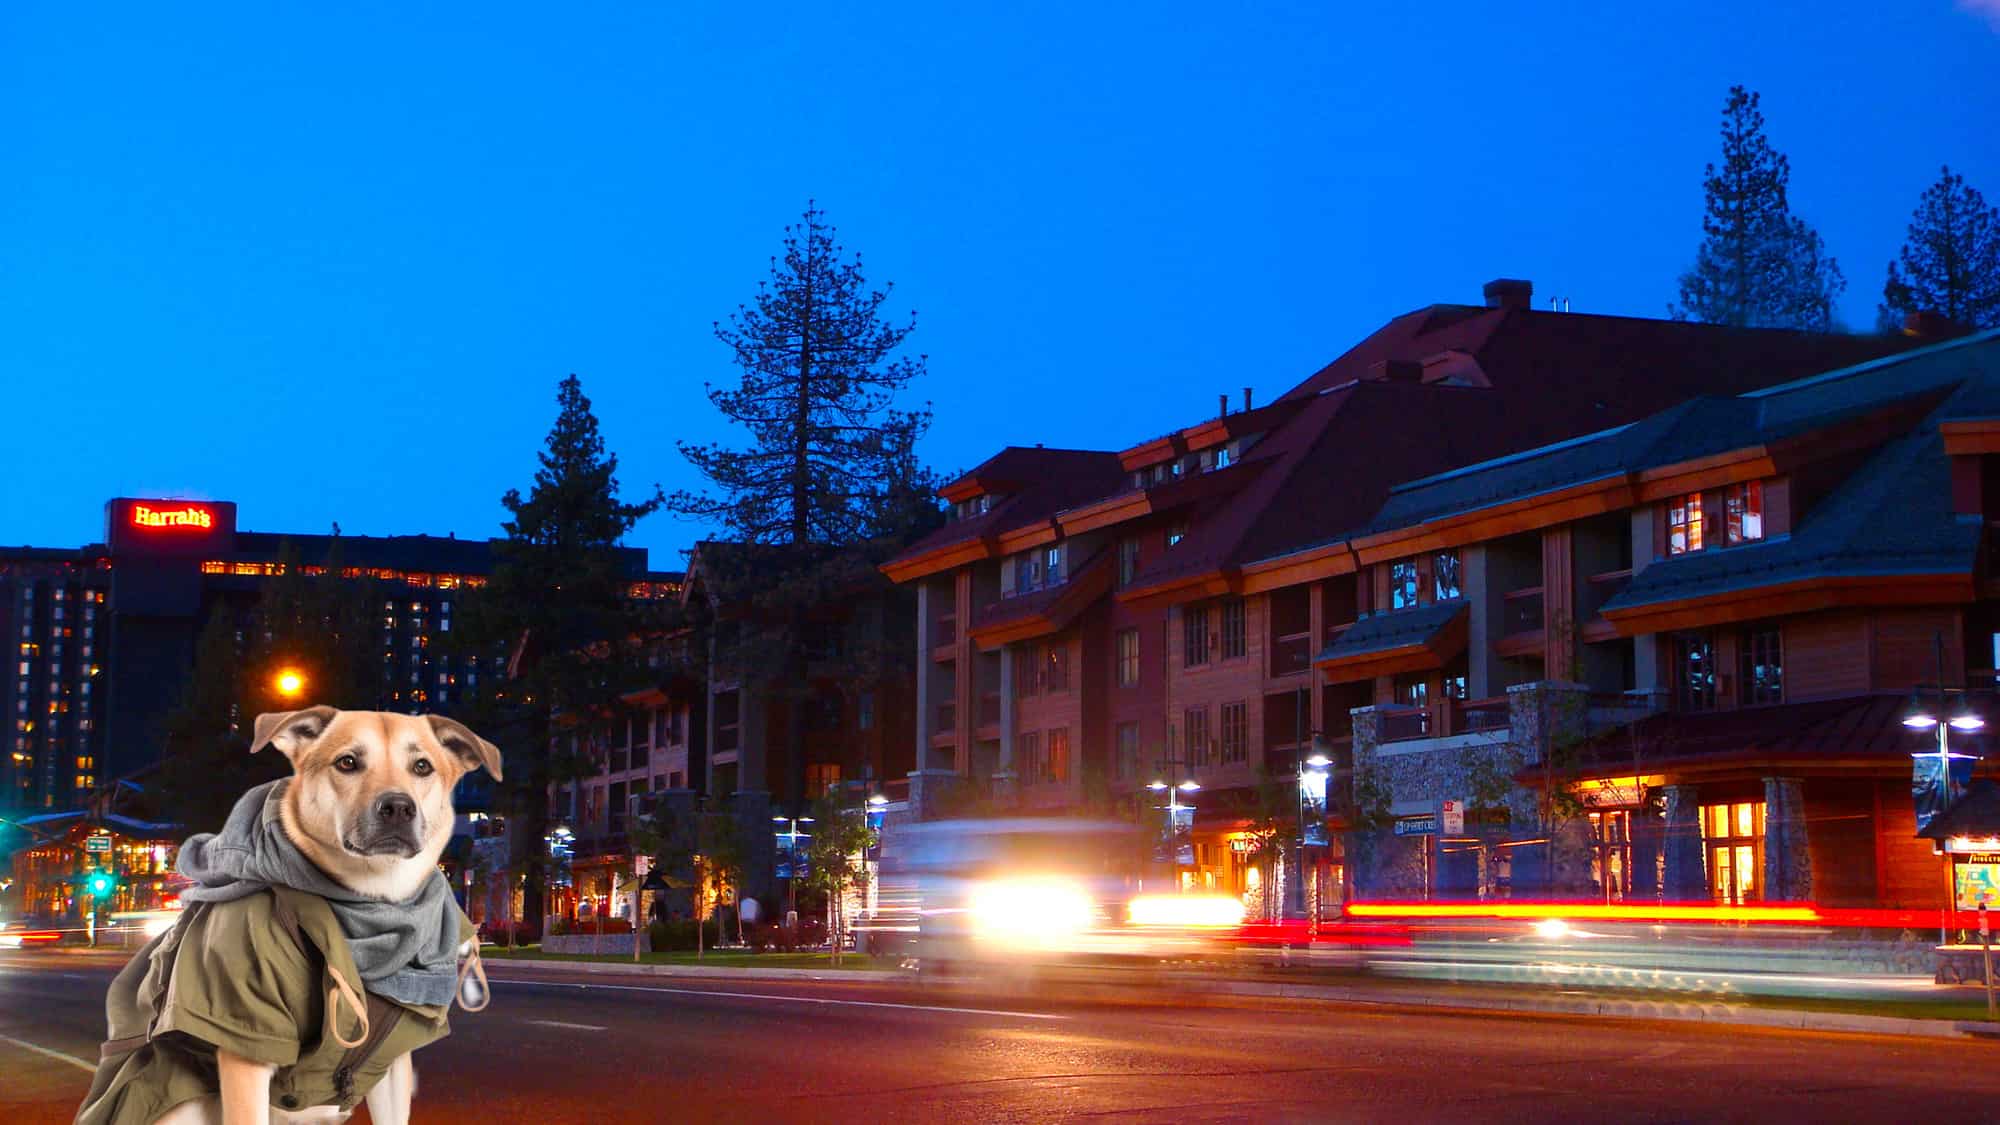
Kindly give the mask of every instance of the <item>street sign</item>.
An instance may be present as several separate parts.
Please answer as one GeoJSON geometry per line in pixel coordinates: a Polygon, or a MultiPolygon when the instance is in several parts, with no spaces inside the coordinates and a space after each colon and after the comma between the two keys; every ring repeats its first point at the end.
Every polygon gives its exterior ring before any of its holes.
{"type": "Polygon", "coordinates": [[[83,842],[84,850],[90,854],[102,854],[109,853],[112,849],[113,839],[109,834],[104,835],[94,835],[86,837],[83,842]]]}
{"type": "Polygon", "coordinates": [[[1393,831],[1395,836],[1434,835],[1438,829],[1436,815],[1425,814],[1426,815],[1400,817],[1394,822],[1393,831]]]}
{"type": "Polygon", "coordinates": [[[1440,814],[1440,831],[1445,835],[1463,835],[1464,831],[1465,804],[1463,800],[1446,799],[1441,801],[1440,814]]]}

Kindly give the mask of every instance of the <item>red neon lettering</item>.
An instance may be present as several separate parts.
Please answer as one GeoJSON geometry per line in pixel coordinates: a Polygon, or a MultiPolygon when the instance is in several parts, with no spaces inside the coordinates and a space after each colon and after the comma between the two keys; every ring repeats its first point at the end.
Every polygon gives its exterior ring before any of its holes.
{"type": "Polygon", "coordinates": [[[131,510],[131,521],[133,526],[151,528],[188,528],[211,529],[214,524],[211,512],[203,508],[192,506],[176,509],[157,509],[135,504],[131,510]]]}

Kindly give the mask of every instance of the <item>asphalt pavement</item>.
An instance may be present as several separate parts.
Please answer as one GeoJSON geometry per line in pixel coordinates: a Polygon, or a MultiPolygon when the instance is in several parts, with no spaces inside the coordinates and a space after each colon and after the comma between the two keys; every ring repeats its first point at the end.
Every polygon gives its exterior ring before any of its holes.
{"type": "MultiPolygon", "coordinates": [[[[1255,1000],[1181,1007],[1171,996],[1135,992],[1126,1003],[875,982],[684,979],[527,974],[498,965],[491,1008],[454,1017],[454,1035],[419,1054],[418,1122],[1026,1121],[1079,1119],[1266,1122],[1313,1121],[1971,1121],[2000,1119],[2000,1045],[1739,1027],[1403,1010],[1374,1006],[1255,1000]]],[[[101,1002],[116,960],[43,951],[0,954],[0,1121],[25,1125],[70,1120],[102,1034],[101,1002]]]]}

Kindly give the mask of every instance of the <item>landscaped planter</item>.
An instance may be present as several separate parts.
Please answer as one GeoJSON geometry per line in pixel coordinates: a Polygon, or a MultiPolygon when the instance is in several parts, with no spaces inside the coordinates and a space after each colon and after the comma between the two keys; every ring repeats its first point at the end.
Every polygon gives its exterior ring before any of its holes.
{"type": "Polygon", "coordinates": [[[566,935],[545,937],[540,946],[544,953],[599,955],[632,955],[634,938],[640,942],[640,953],[652,952],[647,933],[642,932],[637,935],[630,933],[596,935],[592,934],[566,935]]]}

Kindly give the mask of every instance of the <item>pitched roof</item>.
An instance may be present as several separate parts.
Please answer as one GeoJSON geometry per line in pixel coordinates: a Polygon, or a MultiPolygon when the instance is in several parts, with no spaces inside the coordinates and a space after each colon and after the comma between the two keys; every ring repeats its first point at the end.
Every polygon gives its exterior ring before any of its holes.
{"type": "Polygon", "coordinates": [[[2000,835],[2000,785],[1991,779],[1982,778],[1971,781],[1964,794],[1917,833],[1920,838],[1943,840],[1958,836],[1986,839],[2000,835]]]}
{"type": "Polygon", "coordinates": [[[1469,608],[1464,599],[1452,599],[1363,617],[1341,633],[1314,660],[1319,663],[1427,643],[1469,608]]]}
{"type": "Polygon", "coordinates": [[[897,561],[912,559],[952,547],[1003,534],[1053,517],[1055,513],[1119,491],[1128,479],[1116,452],[1008,446],[945,488],[949,490],[966,481],[989,482],[1012,490],[997,494],[992,509],[975,517],[952,521],[916,541],[897,556],[897,561]]]}
{"type": "Polygon", "coordinates": [[[1635,745],[1642,774],[1669,765],[1752,763],[1766,760],[1879,759],[1907,770],[1911,751],[1924,749],[1924,741],[1900,724],[1909,700],[1904,693],[1871,693],[1861,695],[1710,712],[1661,712],[1601,734],[1578,747],[1579,767],[1586,772],[1613,770],[1632,771],[1635,745]]]}

